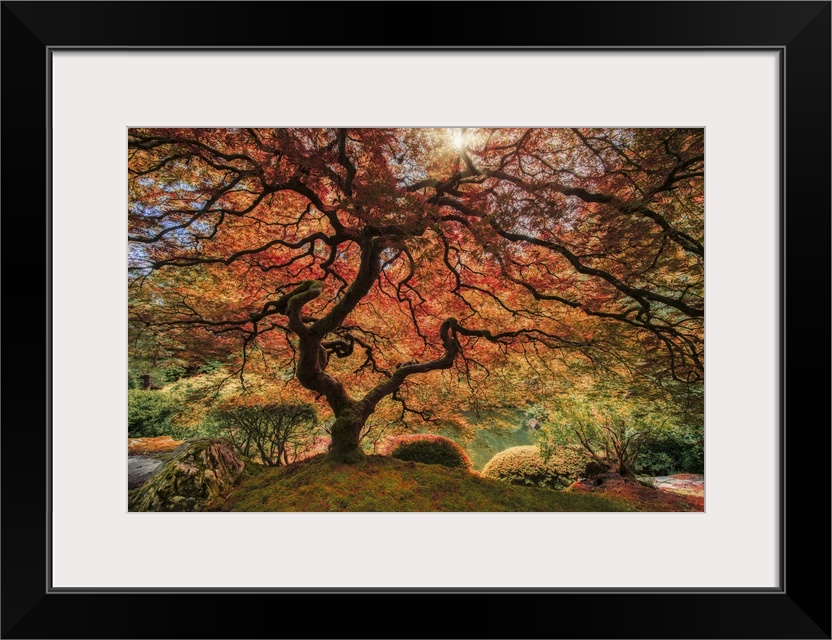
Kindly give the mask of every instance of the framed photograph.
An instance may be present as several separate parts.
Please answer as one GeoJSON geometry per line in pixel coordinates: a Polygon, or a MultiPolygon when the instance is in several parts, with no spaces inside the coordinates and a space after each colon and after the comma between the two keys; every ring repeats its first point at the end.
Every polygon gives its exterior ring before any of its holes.
{"type": "Polygon", "coordinates": [[[828,337],[830,209],[830,2],[404,3],[383,8],[398,20],[380,32],[370,3],[3,3],[5,352],[2,510],[2,637],[504,636],[830,638],[828,337]],[[525,595],[532,617],[468,615],[457,630],[404,608],[415,594],[437,604],[506,605],[525,595]],[[359,612],[363,605],[393,604],[407,631],[341,622],[359,612]],[[194,612],[162,625],[152,611],[183,607],[194,612]],[[186,476],[204,484],[183,490],[186,476]]]}

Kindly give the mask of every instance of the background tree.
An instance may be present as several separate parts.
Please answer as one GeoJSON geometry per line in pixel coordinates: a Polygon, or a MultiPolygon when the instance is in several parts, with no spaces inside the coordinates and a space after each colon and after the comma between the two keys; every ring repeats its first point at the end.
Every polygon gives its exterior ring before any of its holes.
{"type": "Polygon", "coordinates": [[[264,465],[271,466],[289,465],[311,451],[315,445],[318,432],[317,415],[313,405],[306,403],[289,403],[281,404],[259,403],[251,404],[249,398],[249,403],[228,405],[217,411],[216,417],[223,426],[224,432],[241,454],[248,458],[258,456],[264,465]]]}
{"type": "Polygon", "coordinates": [[[348,462],[362,457],[359,436],[380,403],[397,402],[402,412],[430,421],[430,407],[413,402],[412,384],[431,372],[452,371],[472,392],[507,360],[518,359],[538,375],[560,360],[616,361],[616,369],[640,371],[659,382],[696,383],[703,373],[703,131],[699,129],[461,129],[131,129],[128,136],[131,322],[134,326],[175,333],[178,342],[209,345],[212,352],[239,353],[235,366],[240,376],[252,360],[271,360],[276,368],[291,368],[301,385],[325,398],[333,413],[331,457],[348,462]]]}
{"type": "Polygon", "coordinates": [[[540,449],[544,459],[548,459],[551,452],[566,444],[577,444],[584,450],[591,460],[607,471],[627,476],[635,476],[640,452],[645,443],[661,431],[669,418],[648,410],[639,410],[637,406],[623,398],[614,400],[573,396],[559,400],[557,408],[541,429],[540,449]]]}

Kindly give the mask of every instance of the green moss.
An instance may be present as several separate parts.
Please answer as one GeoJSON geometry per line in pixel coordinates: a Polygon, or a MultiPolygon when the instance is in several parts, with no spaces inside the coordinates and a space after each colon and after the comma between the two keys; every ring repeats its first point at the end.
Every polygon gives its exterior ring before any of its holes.
{"type": "Polygon", "coordinates": [[[285,467],[269,468],[256,476],[243,479],[227,497],[215,504],[214,509],[226,511],[355,511],[359,512],[426,511],[457,511],[480,512],[505,511],[616,511],[633,510],[626,502],[593,495],[556,492],[526,487],[511,486],[496,480],[481,477],[462,469],[405,461],[379,456],[368,456],[363,465],[341,465],[323,455],[285,467]]]}
{"type": "Polygon", "coordinates": [[[262,474],[265,468],[265,467],[250,460],[243,457],[244,469],[244,474],[247,476],[252,476],[262,474]]]}
{"type": "Polygon", "coordinates": [[[129,511],[195,511],[202,510],[223,491],[231,488],[245,470],[245,465],[229,442],[216,438],[186,441],[174,450],[169,460],[160,465],[147,482],[134,493],[129,494],[128,505],[129,511]]]}

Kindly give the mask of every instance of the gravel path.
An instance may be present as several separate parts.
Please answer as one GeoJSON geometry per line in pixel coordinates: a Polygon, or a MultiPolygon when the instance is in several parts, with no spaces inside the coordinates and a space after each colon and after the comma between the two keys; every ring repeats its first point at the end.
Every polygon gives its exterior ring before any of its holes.
{"type": "Polygon", "coordinates": [[[669,476],[658,476],[653,478],[653,483],[656,488],[683,494],[702,496],[704,495],[704,475],[700,474],[680,474],[669,476]]]}

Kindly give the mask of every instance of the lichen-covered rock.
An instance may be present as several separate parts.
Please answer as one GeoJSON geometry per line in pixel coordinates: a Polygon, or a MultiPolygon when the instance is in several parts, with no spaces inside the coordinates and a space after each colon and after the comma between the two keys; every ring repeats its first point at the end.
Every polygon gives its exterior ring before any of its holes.
{"type": "Polygon", "coordinates": [[[245,470],[245,464],[228,441],[217,437],[187,441],[174,450],[169,460],[159,466],[147,482],[129,497],[129,511],[202,511],[207,504],[233,485],[245,470]]]}

